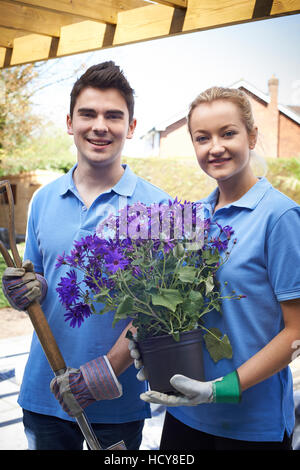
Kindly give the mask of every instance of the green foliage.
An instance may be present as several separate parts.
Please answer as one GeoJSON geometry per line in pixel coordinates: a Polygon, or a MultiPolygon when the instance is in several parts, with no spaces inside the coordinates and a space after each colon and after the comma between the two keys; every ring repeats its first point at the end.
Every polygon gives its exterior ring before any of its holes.
{"type": "MultiPolygon", "coordinates": [[[[196,201],[209,195],[212,190],[216,187],[215,181],[203,173],[195,159],[185,158],[162,159],[153,157],[149,158],[131,158],[127,157],[122,160],[128,164],[135,173],[164,190],[173,197],[177,197],[182,200],[196,201]]],[[[300,204],[300,158],[294,158],[290,159],[266,159],[268,168],[266,176],[273,186],[300,204]]]]}
{"type": "Polygon", "coordinates": [[[72,141],[68,135],[62,131],[53,127],[48,127],[46,132],[44,132],[32,139],[23,146],[15,150],[14,155],[8,154],[0,150],[0,177],[4,175],[12,175],[37,170],[45,170],[60,171],[66,173],[74,164],[76,160],[76,156],[71,151],[72,141]]]}
{"type": "Polygon", "coordinates": [[[32,91],[31,86],[34,79],[37,75],[35,64],[28,64],[0,70],[0,148],[7,154],[13,155],[16,149],[22,147],[28,140],[31,136],[33,130],[36,128],[40,121],[39,117],[32,113],[31,104],[32,91]]]}

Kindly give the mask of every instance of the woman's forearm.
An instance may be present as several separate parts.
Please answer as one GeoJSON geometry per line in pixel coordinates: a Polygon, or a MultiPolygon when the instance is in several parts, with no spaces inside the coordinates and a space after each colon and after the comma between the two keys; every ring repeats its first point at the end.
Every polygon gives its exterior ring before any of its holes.
{"type": "Polygon", "coordinates": [[[107,354],[107,357],[117,377],[128,368],[133,362],[128,346],[129,340],[125,337],[129,329],[134,333],[137,330],[130,323],[124,330],[116,342],[111,349],[107,354]]]}
{"type": "Polygon", "coordinates": [[[241,389],[243,391],[270,377],[284,368],[292,361],[295,342],[300,340],[300,299],[282,302],[281,305],[285,326],[281,332],[277,335],[263,348],[238,368],[237,370],[240,380],[241,389]]]}

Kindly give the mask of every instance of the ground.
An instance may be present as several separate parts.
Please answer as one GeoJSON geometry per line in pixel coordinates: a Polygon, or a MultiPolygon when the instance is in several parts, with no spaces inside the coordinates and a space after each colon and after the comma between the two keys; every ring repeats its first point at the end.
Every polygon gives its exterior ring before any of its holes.
{"type": "Polygon", "coordinates": [[[3,339],[16,336],[28,335],[33,332],[33,328],[30,320],[28,316],[25,312],[21,312],[10,308],[0,308],[0,339],[3,339]]]}

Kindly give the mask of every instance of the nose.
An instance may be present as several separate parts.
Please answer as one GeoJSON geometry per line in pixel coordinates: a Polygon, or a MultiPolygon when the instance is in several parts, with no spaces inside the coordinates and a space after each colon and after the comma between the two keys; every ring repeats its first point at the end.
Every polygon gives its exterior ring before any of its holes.
{"type": "Polygon", "coordinates": [[[107,123],[104,117],[102,116],[98,116],[94,119],[92,127],[93,132],[102,134],[108,132],[108,128],[107,123]]]}
{"type": "Polygon", "coordinates": [[[212,156],[219,156],[223,155],[225,151],[225,147],[221,144],[218,138],[214,138],[211,142],[211,146],[209,151],[212,156]]]}

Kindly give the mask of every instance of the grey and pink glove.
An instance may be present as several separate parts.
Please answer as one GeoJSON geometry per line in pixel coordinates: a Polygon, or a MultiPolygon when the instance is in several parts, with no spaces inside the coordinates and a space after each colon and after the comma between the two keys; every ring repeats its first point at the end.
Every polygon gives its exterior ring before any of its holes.
{"type": "Polygon", "coordinates": [[[22,267],[20,268],[9,267],[5,269],[2,279],[2,286],[3,292],[12,307],[18,310],[26,310],[31,303],[36,300],[42,301],[46,295],[48,286],[46,280],[42,275],[34,273],[34,268],[32,262],[27,260],[22,263],[22,267]]]}
{"type": "Polygon", "coordinates": [[[95,402],[101,400],[109,400],[119,398],[122,394],[122,386],[117,379],[108,359],[105,355],[97,358],[79,367],[79,369],[69,368],[61,375],[55,377],[50,384],[50,389],[66,413],[73,417],[80,415],[83,409],[95,402]]]}

